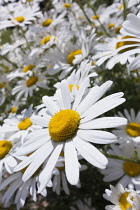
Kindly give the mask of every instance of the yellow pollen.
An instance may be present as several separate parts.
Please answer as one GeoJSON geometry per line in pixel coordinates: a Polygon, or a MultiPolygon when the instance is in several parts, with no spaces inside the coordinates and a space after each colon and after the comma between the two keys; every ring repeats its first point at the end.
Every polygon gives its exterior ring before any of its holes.
{"type": "Polygon", "coordinates": [[[18,128],[21,130],[25,130],[32,125],[32,122],[31,122],[29,117],[25,119],[18,123],[18,128]]]}
{"type": "Polygon", "coordinates": [[[17,107],[12,107],[11,112],[12,113],[16,113],[17,109],[17,107]]]}
{"type": "Polygon", "coordinates": [[[127,198],[129,194],[129,192],[126,192],[122,194],[119,200],[119,205],[121,209],[122,210],[126,210],[132,207],[129,203],[128,204],[127,198]]]}
{"type": "Polygon", "coordinates": [[[41,40],[40,45],[41,45],[45,44],[50,41],[50,40],[53,35],[50,35],[45,37],[41,40]]]}
{"type": "MultiPolygon", "coordinates": [[[[116,49],[120,48],[120,47],[132,44],[136,44],[139,42],[133,41],[120,41],[122,42],[117,42],[116,47],[116,49]]],[[[119,53],[123,53],[130,50],[137,48],[135,47],[130,47],[123,49],[118,52],[119,53]]],[[[136,37],[130,36],[126,36],[121,39],[135,38],[136,37]]]]}
{"type": "MultiPolygon", "coordinates": [[[[69,84],[71,85],[68,85],[70,91],[71,93],[74,86],[73,84],[69,84]]],[[[77,85],[75,85],[78,90],[80,87],[77,85]]]]}
{"type": "Polygon", "coordinates": [[[92,60],[91,66],[94,66],[95,64],[94,60],[93,62],[92,60]]]}
{"type": "Polygon", "coordinates": [[[22,72],[26,73],[27,71],[31,70],[36,66],[32,65],[28,65],[24,67],[22,71],[22,72]]]}
{"type": "Polygon", "coordinates": [[[48,19],[44,21],[43,20],[42,25],[43,27],[47,27],[54,21],[52,19],[48,19]]]}
{"type": "Polygon", "coordinates": [[[1,84],[0,82],[0,88],[3,88],[6,84],[6,82],[2,82],[1,84]]]}
{"type": "Polygon", "coordinates": [[[127,134],[133,137],[135,137],[140,136],[140,124],[132,122],[133,123],[129,123],[126,127],[126,130],[127,134]]]}
{"type": "Polygon", "coordinates": [[[20,23],[21,23],[26,19],[22,16],[20,16],[13,19],[17,21],[20,23]]]}
{"type": "Polygon", "coordinates": [[[76,19],[81,20],[85,18],[85,16],[80,16],[76,19]]]}
{"type": "Polygon", "coordinates": [[[100,17],[100,15],[96,15],[92,16],[93,21],[95,19],[99,19],[100,17]]]}
{"type": "Polygon", "coordinates": [[[75,60],[75,55],[77,55],[82,54],[82,50],[80,49],[73,51],[68,55],[67,59],[68,63],[72,65],[73,63],[74,58],[75,60]]]}
{"type": "Polygon", "coordinates": [[[140,174],[140,165],[129,161],[125,161],[127,162],[124,162],[124,169],[125,173],[129,176],[134,177],[140,174]]]}
{"type": "Polygon", "coordinates": [[[116,26],[114,25],[116,24],[111,23],[108,24],[108,29],[110,29],[116,26]]]}
{"type": "Polygon", "coordinates": [[[27,0],[27,2],[30,2],[34,0],[32,0],[27,0]]]}
{"type": "Polygon", "coordinates": [[[116,35],[117,34],[120,33],[120,28],[121,30],[122,26],[118,26],[115,30],[116,35]]]}
{"type": "Polygon", "coordinates": [[[72,5],[68,3],[64,3],[63,6],[63,7],[68,8],[72,7],[70,6],[72,5]]]}
{"type": "Polygon", "coordinates": [[[3,159],[9,152],[12,147],[12,143],[9,141],[5,140],[1,140],[0,143],[0,159],[3,159]]]}
{"type": "Polygon", "coordinates": [[[59,142],[59,141],[63,141],[71,138],[75,135],[79,125],[80,120],[80,116],[76,111],[69,109],[65,109],[67,110],[61,110],[52,117],[49,123],[49,127],[48,125],[50,135],[53,140],[59,142]]]}
{"type": "Polygon", "coordinates": [[[118,8],[118,10],[121,10],[123,7],[122,3],[118,8]]]}
{"type": "Polygon", "coordinates": [[[38,82],[38,77],[34,76],[30,77],[26,82],[26,86],[29,87],[34,86],[32,85],[36,84],[37,80],[38,82]]]}

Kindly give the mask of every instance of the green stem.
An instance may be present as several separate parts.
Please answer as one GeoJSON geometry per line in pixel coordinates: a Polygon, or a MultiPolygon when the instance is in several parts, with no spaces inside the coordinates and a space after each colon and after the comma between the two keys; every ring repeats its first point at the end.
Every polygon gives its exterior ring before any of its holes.
{"type": "Polygon", "coordinates": [[[22,34],[26,42],[28,48],[31,52],[31,49],[28,41],[25,35],[25,32],[22,27],[20,27],[22,34]]]}
{"type": "Polygon", "coordinates": [[[2,58],[17,68],[18,67],[17,64],[11,61],[5,56],[0,56],[2,58]]]}
{"type": "Polygon", "coordinates": [[[127,16],[127,5],[125,0],[123,0],[123,14],[124,22],[127,16]]]}
{"type": "Polygon", "coordinates": [[[132,159],[124,157],[125,156],[120,156],[109,154],[103,151],[99,151],[107,157],[113,159],[118,159],[119,160],[132,162],[138,164],[140,164],[140,160],[139,159],[135,160],[137,159],[132,159]]]}
{"type": "Polygon", "coordinates": [[[79,6],[80,8],[83,12],[85,16],[92,28],[93,28],[93,24],[91,20],[89,18],[86,13],[80,0],[75,0],[75,1],[79,6]]]}
{"type": "MultiPolygon", "coordinates": [[[[105,34],[109,37],[112,37],[110,35],[106,30],[104,26],[98,18],[97,20],[99,23],[105,34]]],[[[92,6],[89,0],[86,0],[88,6],[91,8],[95,15],[97,15],[96,11],[93,5],[92,6]]]]}

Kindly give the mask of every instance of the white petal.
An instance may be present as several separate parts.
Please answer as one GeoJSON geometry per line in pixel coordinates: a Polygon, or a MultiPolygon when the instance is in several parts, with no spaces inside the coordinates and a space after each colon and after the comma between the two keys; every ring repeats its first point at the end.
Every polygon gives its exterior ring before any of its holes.
{"type": "Polygon", "coordinates": [[[38,194],[39,193],[45,188],[51,177],[52,176],[52,172],[59,157],[61,151],[63,147],[63,143],[58,143],[56,147],[53,152],[49,158],[49,159],[45,167],[41,173],[39,177],[39,179],[41,182],[41,184],[38,190],[38,194]]]}
{"type": "Polygon", "coordinates": [[[117,138],[114,134],[104,131],[94,130],[78,130],[77,135],[78,136],[82,139],[86,141],[88,141],[93,143],[102,144],[109,144],[114,142],[118,139],[117,138]]]}
{"type": "Polygon", "coordinates": [[[37,115],[32,115],[30,119],[32,122],[43,127],[48,127],[48,124],[51,118],[51,116],[47,115],[44,116],[46,117],[35,116],[37,115]]]}
{"type": "Polygon", "coordinates": [[[53,115],[58,111],[59,111],[59,109],[51,97],[45,96],[44,95],[42,99],[43,101],[43,102],[50,113],[53,115]]]}
{"type": "Polygon", "coordinates": [[[82,140],[78,137],[75,137],[73,140],[74,144],[76,148],[83,157],[84,158],[90,163],[95,166],[99,168],[104,169],[106,166],[108,162],[107,158],[97,149],[91,144],[82,140]]]}
{"type": "Polygon", "coordinates": [[[79,125],[79,128],[82,129],[96,129],[107,128],[111,128],[121,126],[127,124],[127,119],[119,117],[103,117],[101,118],[92,120],[92,121],[85,123],[79,125]]]}
{"type": "Polygon", "coordinates": [[[77,152],[75,148],[72,140],[68,141],[66,141],[64,148],[65,165],[65,168],[66,176],[68,180],[71,185],[76,185],[78,183],[79,179],[79,168],[78,163],[77,152]]]}

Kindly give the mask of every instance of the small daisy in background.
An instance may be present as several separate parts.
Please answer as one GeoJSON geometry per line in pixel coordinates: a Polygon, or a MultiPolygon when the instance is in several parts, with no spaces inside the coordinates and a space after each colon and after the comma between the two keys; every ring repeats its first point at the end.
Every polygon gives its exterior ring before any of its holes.
{"type": "Polygon", "coordinates": [[[108,205],[104,208],[107,210],[139,210],[140,208],[140,198],[136,191],[125,188],[120,184],[119,184],[115,187],[114,188],[111,184],[110,186],[110,190],[106,189],[105,191],[105,195],[104,193],[103,196],[106,200],[110,201],[113,205],[108,205]]]}

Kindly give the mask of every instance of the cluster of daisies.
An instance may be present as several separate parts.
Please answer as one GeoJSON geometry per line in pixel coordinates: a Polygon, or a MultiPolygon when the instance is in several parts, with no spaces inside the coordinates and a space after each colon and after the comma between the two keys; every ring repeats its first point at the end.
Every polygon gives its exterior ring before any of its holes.
{"type": "MultiPolygon", "coordinates": [[[[0,0],[0,96],[1,114],[0,119],[1,123],[0,130],[0,186],[1,194],[0,205],[7,208],[14,204],[18,210],[25,205],[26,198],[30,195],[35,203],[39,193],[46,198],[48,188],[60,195],[61,191],[70,196],[70,184],[80,188],[80,174],[88,168],[86,162],[97,168],[104,177],[102,181],[110,183],[115,180],[116,186],[110,185],[110,189],[106,189],[103,197],[113,203],[103,208],[109,210],[140,210],[140,111],[136,112],[133,107],[129,110],[115,112],[115,108],[124,103],[127,99],[123,98],[123,92],[108,94],[107,91],[111,89],[113,83],[110,79],[106,82],[100,72],[111,70],[117,64],[125,66],[128,75],[133,72],[137,82],[140,82],[140,76],[138,70],[140,66],[140,4],[139,0],[114,0],[113,4],[96,6],[96,0],[86,1],[82,5],[81,1],[65,0],[53,0],[45,4],[42,0],[27,0],[13,1],[0,0]]],[[[96,206],[92,207],[91,197],[84,201],[78,200],[76,209],[85,210],[96,210],[96,206]]],[[[76,208],[71,206],[71,210],[76,208]]]]}

